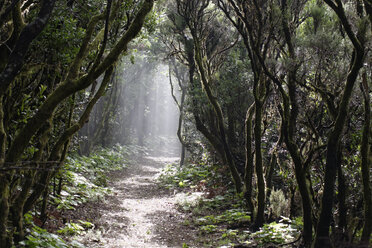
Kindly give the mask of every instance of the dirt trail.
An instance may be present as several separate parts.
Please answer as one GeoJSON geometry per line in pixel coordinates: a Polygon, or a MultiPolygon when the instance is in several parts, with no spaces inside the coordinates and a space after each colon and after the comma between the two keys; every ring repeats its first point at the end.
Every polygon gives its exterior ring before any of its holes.
{"type": "Polygon", "coordinates": [[[183,243],[191,244],[195,236],[194,231],[189,227],[182,224],[186,217],[175,208],[176,199],[173,192],[160,187],[156,181],[156,176],[167,163],[175,162],[176,158],[156,157],[145,157],[139,162],[130,166],[124,170],[113,175],[116,179],[111,186],[113,189],[113,195],[109,197],[96,208],[96,217],[97,229],[92,231],[92,235],[85,237],[84,243],[89,247],[120,248],[130,248],[149,247],[153,248],[182,247],[183,243]]]}

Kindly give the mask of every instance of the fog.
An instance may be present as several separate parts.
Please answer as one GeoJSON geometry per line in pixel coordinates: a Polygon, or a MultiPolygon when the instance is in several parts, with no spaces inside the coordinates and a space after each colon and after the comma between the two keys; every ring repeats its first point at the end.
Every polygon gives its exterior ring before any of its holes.
{"type": "MultiPolygon", "coordinates": [[[[79,140],[80,144],[80,153],[88,155],[92,148],[99,146],[109,147],[116,144],[127,145],[135,145],[144,146],[150,149],[154,155],[160,155],[175,156],[179,154],[180,144],[177,137],[177,132],[179,113],[178,108],[172,97],[168,73],[169,69],[167,65],[155,61],[142,54],[136,54],[134,61],[127,56],[123,60],[117,67],[110,85],[105,95],[96,105],[92,113],[89,121],[80,132],[79,140]]],[[[179,91],[176,87],[174,90],[176,95],[179,91]]]]}
{"type": "Polygon", "coordinates": [[[147,81],[141,83],[143,86],[139,88],[138,97],[136,100],[138,103],[138,108],[135,114],[132,118],[131,127],[135,133],[134,142],[140,145],[144,145],[153,150],[155,154],[164,155],[174,155],[178,153],[180,148],[180,143],[178,142],[177,133],[179,111],[172,97],[168,73],[168,66],[161,64],[155,66],[155,70],[152,71],[145,77],[147,81]]]}

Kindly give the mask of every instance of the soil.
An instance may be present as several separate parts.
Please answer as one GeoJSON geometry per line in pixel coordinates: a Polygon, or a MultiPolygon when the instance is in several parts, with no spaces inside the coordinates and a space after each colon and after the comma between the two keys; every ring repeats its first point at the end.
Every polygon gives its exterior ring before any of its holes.
{"type": "Polygon", "coordinates": [[[89,247],[118,248],[135,248],[144,247],[149,248],[181,247],[186,244],[190,247],[203,247],[196,244],[197,231],[190,226],[184,224],[187,217],[185,214],[177,210],[175,193],[172,191],[160,186],[156,179],[158,174],[166,164],[175,162],[177,158],[163,157],[145,157],[130,165],[125,169],[121,171],[115,172],[110,175],[110,186],[113,190],[112,194],[101,201],[92,202],[83,206],[72,213],[70,218],[84,220],[94,223],[95,227],[89,231],[86,235],[80,237],[78,241],[89,247]]]}

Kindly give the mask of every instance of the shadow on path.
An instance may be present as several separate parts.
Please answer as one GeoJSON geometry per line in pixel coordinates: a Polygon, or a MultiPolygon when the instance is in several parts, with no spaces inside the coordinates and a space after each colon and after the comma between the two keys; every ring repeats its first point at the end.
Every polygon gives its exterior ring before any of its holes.
{"type": "Polygon", "coordinates": [[[151,248],[182,247],[183,243],[192,244],[195,236],[195,231],[183,224],[185,220],[185,216],[177,210],[175,205],[176,201],[173,192],[159,186],[156,179],[157,175],[166,164],[176,162],[177,158],[157,157],[145,157],[137,159],[136,163],[130,165],[124,170],[109,175],[113,193],[102,201],[89,204],[86,209],[92,217],[92,222],[96,224],[96,228],[86,235],[81,241],[88,247],[121,248],[151,248]]]}

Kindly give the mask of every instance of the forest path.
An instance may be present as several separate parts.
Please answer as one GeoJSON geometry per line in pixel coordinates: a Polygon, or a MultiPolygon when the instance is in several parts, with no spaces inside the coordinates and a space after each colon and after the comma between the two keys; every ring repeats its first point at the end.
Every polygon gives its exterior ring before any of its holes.
{"type": "Polygon", "coordinates": [[[194,230],[187,226],[183,225],[185,216],[176,209],[176,199],[174,194],[169,190],[160,187],[156,179],[157,175],[165,165],[176,161],[176,158],[162,157],[144,157],[124,170],[119,172],[115,172],[112,176],[114,179],[110,186],[113,188],[113,194],[106,199],[96,210],[98,211],[95,222],[100,231],[100,237],[97,238],[97,234],[86,237],[85,244],[89,247],[120,248],[135,248],[144,247],[149,248],[182,247],[183,243],[191,244],[195,236],[194,230]]]}

